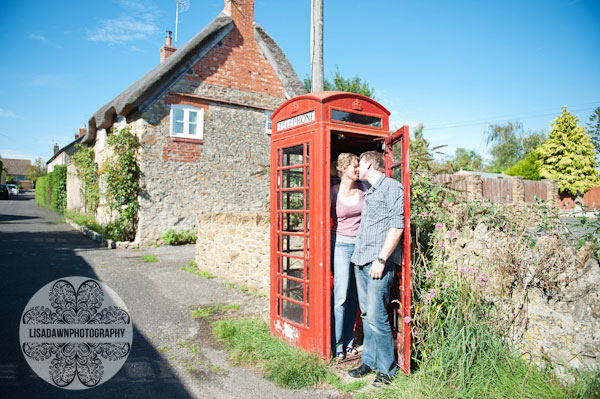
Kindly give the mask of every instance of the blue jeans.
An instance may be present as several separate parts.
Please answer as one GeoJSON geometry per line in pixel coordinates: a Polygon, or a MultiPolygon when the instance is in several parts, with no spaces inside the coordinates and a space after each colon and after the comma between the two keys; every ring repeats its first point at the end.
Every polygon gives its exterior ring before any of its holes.
{"type": "Polygon", "coordinates": [[[394,275],[394,264],[389,261],[386,265],[381,279],[374,279],[369,276],[369,272],[372,262],[362,266],[354,266],[357,286],[358,296],[363,324],[364,341],[362,355],[362,362],[368,366],[392,377],[395,375],[397,367],[394,350],[393,338],[386,308],[390,298],[390,290],[394,275]]]}
{"type": "Polygon", "coordinates": [[[336,355],[343,352],[346,347],[353,345],[353,334],[358,304],[356,285],[353,266],[349,261],[354,251],[354,244],[336,242],[335,235],[332,235],[331,246],[332,250],[333,280],[332,316],[332,343],[334,354],[336,355]]]}

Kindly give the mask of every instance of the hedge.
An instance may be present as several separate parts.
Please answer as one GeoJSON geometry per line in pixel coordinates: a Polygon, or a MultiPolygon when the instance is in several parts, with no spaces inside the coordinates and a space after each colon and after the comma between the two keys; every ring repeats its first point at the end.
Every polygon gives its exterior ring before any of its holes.
{"type": "Polygon", "coordinates": [[[63,213],[66,207],[66,183],[67,167],[64,165],[59,165],[54,168],[54,171],[47,175],[39,177],[36,181],[36,201],[38,205],[58,212],[63,213]]]}

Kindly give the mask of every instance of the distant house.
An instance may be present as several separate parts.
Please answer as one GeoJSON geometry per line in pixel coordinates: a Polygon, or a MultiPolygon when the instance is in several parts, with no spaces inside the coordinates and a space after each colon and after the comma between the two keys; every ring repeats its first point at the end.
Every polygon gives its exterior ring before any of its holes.
{"type": "Polygon", "coordinates": [[[5,171],[2,175],[2,182],[6,181],[7,176],[12,176],[14,179],[14,183],[20,186],[24,189],[31,189],[33,186],[32,182],[27,178],[29,171],[32,166],[30,160],[22,159],[16,159],[2,158],[3,163],[3,167],[5,171]]]}
{"type": "MultiPolygon", "coordinates": [[[[254,0],[225,0],[224,10],[207,26],[179,49],[171,45],[170,31],[160,51],[161,63],[95,113],[89,121],[89,130],[81,142],[94,148],[100,170],[108,158],[107,135],[128,125],[141,142],[138,158],[142,176],[136,241],[145,244],[151,243],[168,229],[196,229],[199,214],[254,212],[268,209],[269,183],[270,114],[288,99],[306,93],[294,70],[281,50],[263,28],[254,22],[254,0]]],[[[105,222],[111,218],[102,200],[96,217],[105,222]]]]}
{"type": "Polygon", "coordinates": [[[76,153],[78,149],[77,144],[81,143],[84,137],[87,132],[87,128],[84,126],[79,129],[79,134],[75,134],[75,139],[64,147],[59,149],[58,145],[54,145],[54,155],[46,162],[47,166],[47,172],[50,173],[53,171],[55,166],[60,165],[70,165],[72,156],[76,153]]]}

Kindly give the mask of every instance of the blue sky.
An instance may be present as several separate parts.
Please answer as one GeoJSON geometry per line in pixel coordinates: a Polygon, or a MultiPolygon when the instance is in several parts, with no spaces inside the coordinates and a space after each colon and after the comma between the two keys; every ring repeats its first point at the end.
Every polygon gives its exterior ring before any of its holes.
{"type": "MultiPolygon", "coordinates": [[[[348,0],[324,0],[324,43],[325,75],[330,78],[337,65],[346,78],[358,75],[374,87],[376,98],[391,111],[391,127],[423,122],[425,136],[434,145],[447,145],[444,152],[452,154],[458,146],[487,154],[483,133],[488,124],[520,120],[526,130],[546,130],[565,104],[586,125],[592,110],[600,105],[600,2],[596,0],[445,1],[389,0],[370,1],[348,0]]],[[[0,16],[0,42],[4,45],[0,65],[0,154],[5,157],[50,159],[54,142],[62,147],[72,141],[76,132],[101,107],[159,63],[159,47],[164,43],[165,30],[175,30],[175,0],[34,1],[30,0],[4,2],[0,16]]],[[[255,18],[280,45],[301,79],[310,73],[310,0],[255,0],[255,18]]],[[[178,42],[180,46],[196,34],[223,9],[223,0],[190,0],[190,8],[179,16],[178,42]]]]}

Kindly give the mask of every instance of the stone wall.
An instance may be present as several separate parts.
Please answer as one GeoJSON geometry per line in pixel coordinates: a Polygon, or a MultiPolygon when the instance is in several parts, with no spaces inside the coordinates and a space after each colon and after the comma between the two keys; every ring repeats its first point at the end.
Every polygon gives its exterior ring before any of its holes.
{"type": "Polygon", "coordinates": [[[511,336],[513,343],[521,348],[526,357],[532,357],[537,363],[543,363],[545,359],[551,359],[559,372],[564,372],[564,366],[578,368],[600,364],[600,265],[591,255],[591,246],[576,250],[569,247],[556,238],[549,236],[539,238],[534,248],[516,249],[511,238],[505,233],[480,224],[474,229],[467,228],[458,232],[438,232],[445,243],[443,248],[445,261],[444,265],[450,272],[459,274],[470,268],[477,271],[474,276],[483,272],[489,278],[483,292],[493,302],[507,324],[512,323],[511,336]],[[551,262],[557,263],[563,269],[555,276],[561,283],[558,290],[547,285],[539,271],[551,262]],[[521,268],[521,279],[516,281],[502,272],[516,264],[521,268]]]}
{"type": "Polygon", "coordinates": [[[208,272],[215,276],[269,295],[270,263],[270,244],[268,215],[264,213],[248,212],[239,213],[226,213],[200,214],[198,224],[198,236],[195,259],[199,270],[208,272]]]}
{"type": "Polygon", "coordinates": [[[172,92],[156,102],[142,114],[135,117],[129,123],[134,133],[139,136],[141,144],[139,162],[142,174],[138,231],[136,240],[145,246],[155,242],[162,233],[171,228],[179,230],[196,230],[198,214],[229,213],[248,211],[255,212],[269,210],[269,196],[270,137],[265,130],[266,109],[273,109],[285,99],[250,93],[243,93],[238,90],[194,85],[190,87],[190,81],[181,80],[174,88],[172,92]],[[174,102],[191,104],[204,110],[203,140],[191,140],[175,141],[169,136],[170,122],[170,105],[174,102]],[[249,107],[196,98],[219,92],[219,97],[236,101],[242,98],[249,107]],[[189,90],[193,90],[192,96],[175,95],[189,90]]]}

